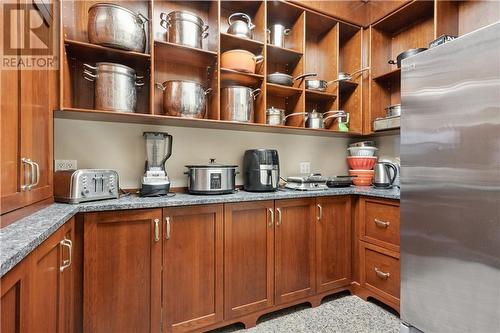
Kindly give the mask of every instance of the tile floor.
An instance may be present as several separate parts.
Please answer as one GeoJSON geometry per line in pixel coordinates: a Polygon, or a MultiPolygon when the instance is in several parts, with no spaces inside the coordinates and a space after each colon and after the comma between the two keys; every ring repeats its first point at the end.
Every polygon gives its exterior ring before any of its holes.
{"type": "Polygon", "coordinates": [[[400,326],[400,320],[396,312],[379,303],[371,302],[366,302],[359,298],[346,293],[342,293],[326,298],[320,306],[315,308],[311,308],[307,305],[300,305],[263,316],[259,320],[256,327],[245,330],[241,324],[234,325],[212,331],[210,333],[227,333],[231,332],[248,333],[274,333],[289,332],[314,333],[398,333],[400,326]]]}

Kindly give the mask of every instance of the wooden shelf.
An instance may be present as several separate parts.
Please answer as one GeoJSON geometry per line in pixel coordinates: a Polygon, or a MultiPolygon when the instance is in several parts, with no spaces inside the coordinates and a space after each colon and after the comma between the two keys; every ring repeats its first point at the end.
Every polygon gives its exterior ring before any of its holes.
{"type": "Polygon", "coordinates": [[[249,39],[240,37],[226,33],[220,33],[221,45],[221,52],[234,49],[244,49],[253,53],[257,55],[262,53],[262,50],[264,46],[263,42],[252,39],[249,39]]]}
{"type": "Polygon", "coordinates": [[[122,50],[74,40],[69,39],[65,39],[64,43],[66,51],[70,56],[81,58],[83,60],[88,61],[90,60],[94,62],[105,61],[115,62],[127,65],[133,67],[149,67],[150,60],[151,56],[149,54],[122,50]]]}
{"type": "Polygon", "coordinates": [[[185,46],[167,42],[159,41],[155,41],[154,43],[155,61],[165,61],[174,63],[178,63],[190,65],[198,67],[207,67],[211,66],[215,63],[217,56],[217,52],[185,46]]]}
{"type": "Polygon", "coordinates": [[[222,68],[222,66],[220,72],[222,85],[233,85],[233,84],[256,87],[254,86],[260,86],[265,76],[258,74],[241,72],[230,69],[222,68]]]}
{"type": "Polygon", "coordinates": [[[380,81],[385,81],[397,79],[401,76],[400,75],[401,71],[400,68],[397,68],[390,71],[377,76],[373,77],[373,80],[380,81]]]}
{"type": "Polygon", "coordinates": [[[345,93],[349,93],[354,91],[358,86],[358,82],[357,84],[356,82],[347,80],[348,81],[339,81],[339,86],[340,92],[341,94],[345,93]]]}
{"type": "Polygon", "coordinates": [[[286,48],[282,48],[277,46],[267,44],[267,57],[273,61],[271,62],[291,63],[295,64],[299,61],[303,54],[298,51],[286,48]]]}
{"type": "Polygon", "coordinates": [[[271,83],[267,83],[266,85],[267,91],[268,94],[280,97],[289,97],[301,94],[302,93],[302,89],[300,88],[292,87],[281,85],[271,83]]]}
{"type": "Polygon", "coordinates": [[[314,129],[310,129],[302,127],[286,126],[274,126],[265,124],[251,123],[242,123],[218,120],[204,119],[195,119],[158,115],[133,113],[71,108],[66,108],[62,110],[54,110],[54,117],[61,119],[70,119],[92,121],[100,121],[118,123],[131,123],[140,124],[163,125],[196,128],[202,128],[259,132],[317,136],[336,137],[355,137],[360,135],[359,133],[349,132],[348,133],[329,130],[314,129]]]}
{"type": "Polygon", "coordinates": [[[384,32],[394,34],[406,28],[416,22],[429,17],[433,16],[434,10],[434,1],[427,1],[413,1],[399,9],[395,11],[391,14],[375,23],[373,27],[384,32]]]}
{"type": "Polygon", "coordinates": [[[328,92],[323,92],[314,90],[310,90],[306,89],[306,99],[312,101],[331,101],[336,99],[337,98],[336,94],[328,92]]]}

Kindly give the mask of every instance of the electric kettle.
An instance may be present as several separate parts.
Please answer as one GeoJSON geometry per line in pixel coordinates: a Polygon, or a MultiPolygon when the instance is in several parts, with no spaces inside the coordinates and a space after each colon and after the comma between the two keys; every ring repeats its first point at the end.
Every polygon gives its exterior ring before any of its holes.
{"type": "Polygon", "coordinates": [[[377,162],[374,168],[374,174],[373,185],[378,188],[391,188],[396,178],[397,174],[397,168],[396,164],[388,162],[377,162]],[[392,175],[390,169],[392,169],[392,175]]]}

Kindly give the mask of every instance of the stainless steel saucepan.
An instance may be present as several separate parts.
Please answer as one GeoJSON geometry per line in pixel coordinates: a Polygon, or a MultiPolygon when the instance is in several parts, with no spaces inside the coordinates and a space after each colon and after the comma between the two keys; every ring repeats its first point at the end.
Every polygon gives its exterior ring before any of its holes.
{"type": "MultiPolygon", "coordinates": [[[[310,79],[305,81],[305,88],[309,90],[311,90],[322,91],[322,92],[326,91],[327,87],[332,84],[338,82],[343,81],[352,80],[353,77],[365,71],[369,70],[369,67],[368,67],[356,71],[350,74],[348,73],[343,72],[339,72],[339,75],[337,79],[329,81],[318,79],[310,79]]],[[[316,74],[311,76],[316,76],[317,74],[313,73],[316,74]]]]}
{"type": "Polygon", "coordinates": [[[170,80],[162,83],[156,83],[156,87],[163,91],[163,109],[164,113],[171,116],[175,116],[187,118],[204,118],[206,111],[206,95],[212,91],[212,88],[205,89],[197,82],[182,80],[170,80]]]}

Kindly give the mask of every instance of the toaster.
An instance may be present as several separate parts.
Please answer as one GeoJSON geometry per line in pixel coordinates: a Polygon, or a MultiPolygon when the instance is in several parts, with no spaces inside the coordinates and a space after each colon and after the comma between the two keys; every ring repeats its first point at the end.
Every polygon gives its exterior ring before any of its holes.
{"type": "Polygon", "coordinates": [[[78,203],[90,201],[109,199],[115,199],[119,197],[119,179],[118,174],[115,170],[101,169],[81,169],[77,170],[72,170],[58,171],[54,172],[54,197],[55,201],[69,203],[78,203]]]}

